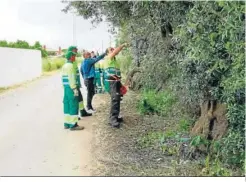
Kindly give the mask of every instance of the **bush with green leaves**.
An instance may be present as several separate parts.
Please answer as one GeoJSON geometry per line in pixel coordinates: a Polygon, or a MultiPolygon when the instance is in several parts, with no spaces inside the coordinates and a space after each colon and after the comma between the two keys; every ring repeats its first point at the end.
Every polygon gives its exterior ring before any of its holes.
{"type": "Polygon", "coordinates": [[[42,68],[44,72],[54,71],[55,70],[59,69],[64,65],[65,61],[65,59],[63,58],[56,58],[52,59],[48,58],[44,58],[43,60],[42,58],[42,68]]]}
{"type": "Polygon", "coordinates": [[[171,110],[173,105],[176,101],[176,99],[174,95],[170,92],[168,91],[160,92],[156,93],[155,91],[151,90],[146,90],[142,92],[140,101],[139,102],[138,107],[139,111],[143,114],[158,114],[164,116],[168,114],[171,110]]]}
{"type": "Polygon", "coordinates": [[[45,58],[46,59],[42,59],[42,70],[45,72],[47,72],[51,70],[51,65],[49,60],[45,58]]]}
{"type": "MultiPolygon", "coordinates": [[[[228,134],[223,141],[223,149],[222,160],[229,164],[238,164],[242,165],[244,163],[245,139],[245,89],[245,55],[244,51],[245,47],[245,22],[243,16],[245,8],[243,2],[197,2],[187,15],[185,23],[181,24],[176,30],[175,34],[179,40],[182,50],[178,57],[177,62],[180,72],[179,82],[184,88],[188,88],[183,97],[188,98],[193,98],[189,101],[199,103],[204,100],[217,100],[226,104],[228,110],[227,115],[229,122],[229,130],[228,134]]],[[[186,104],[193,104],[188,102],[186,104]]]]}

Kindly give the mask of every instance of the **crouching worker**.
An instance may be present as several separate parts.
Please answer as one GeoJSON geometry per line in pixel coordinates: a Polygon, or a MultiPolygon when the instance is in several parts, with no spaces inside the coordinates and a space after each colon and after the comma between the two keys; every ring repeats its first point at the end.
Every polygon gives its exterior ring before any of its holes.
{"type": "MultiPolygon", "coordinates": [[[[80,75],[77,62],[75,61],[74,60],[73,65],[74,70],[76,73],[76,84],[78,91],[79,97],[78,95],[79,107],[79,113],[81,117],[93,116],[91,115],[93,114],[87,113],[87,111],[85,109],[83,101],[83,97],[80,89],[81,87],[80,75]]],[[[77,48],[76,46],[71,46],[68,48],[68,52],[71,51],[77,54],[78,49],[77,48]]]]}
{"type": "Polygon", "coordinates": [[[123,44],[116,49],[112,48],[108,48],[106,51],[106,55],[103,63],[104,73],[104,85],[105,91],[106,91],[110,94],[111,98],[110,120],[109,124],[113,127],[118,128],[120,127],[120,124],[123,120],[123,118],[119,116],[120,112],[120,103],[122,95],[122,89],[125,88],[121,83],[121,79],[120,64],[118,60],[117,61],[115,57],[125,46],[126,48],[127,44],[123,44]]]}
{"type": "Polygon", "coordinates": [[[76,123],[78,123],[78,119],[79,101],[79,94],[78,87],[76,84],[76,72],[74,68],[73,63],[75,60],[76,53],[69,51],[66,55],[66,59],[67,59],[66,63],[63,65],[62,70],[62,80],[64,91],[63,105],[64,109],[64,127],[65,129],[76,130],[82,130],[85,128],[82,126],[80,126],[76,123]]]}

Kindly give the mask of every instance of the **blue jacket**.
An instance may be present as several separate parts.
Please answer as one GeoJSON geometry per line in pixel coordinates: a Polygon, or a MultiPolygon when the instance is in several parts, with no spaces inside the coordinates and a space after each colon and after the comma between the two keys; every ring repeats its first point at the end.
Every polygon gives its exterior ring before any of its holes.
{"type": "Polygon", "coordinates": [[[90,78],[94,78],[95,76],[95,69],[94,64],[104,58],[106,54],[103,54],[95,58],[88,58],[84,59],[83,64],[82,62],[80,70],[83,78],[85,79],[90,78]]]}

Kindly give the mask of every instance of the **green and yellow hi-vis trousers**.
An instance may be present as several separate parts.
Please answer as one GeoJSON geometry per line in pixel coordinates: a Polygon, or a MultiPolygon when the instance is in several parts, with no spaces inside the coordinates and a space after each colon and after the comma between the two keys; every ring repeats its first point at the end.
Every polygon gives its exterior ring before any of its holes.
{"type": "Polygon", "coordinates": [[[74,127],[77,123],[78,121],[78,117],[79,103],[77,95],[76,98],[72,89],[68,87],[64,87],[64,96],[63,100],[64,112],[64,126],[70,128],[74,127]]]}
{"type": "Polygon", "coordinates": [[[64,126],[70,128],[74,127],[77,124],[78,120],[79,102],[79,98],[78,96],[74,96],[74,92],[72,88],[77,88],[76,85],[76,70],[73,69],[73,66],[71,62],[67,62],[62,68],[62,80],[64,91],[63,103],[64,119],[64,126]]]}

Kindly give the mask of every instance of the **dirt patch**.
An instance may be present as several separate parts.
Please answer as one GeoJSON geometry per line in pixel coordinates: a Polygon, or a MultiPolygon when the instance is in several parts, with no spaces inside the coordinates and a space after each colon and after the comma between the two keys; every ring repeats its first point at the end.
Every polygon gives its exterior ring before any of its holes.
{"type": "Polygon", "coordinates": [[[150,145],[147,141],[148,147],[143,147],[142,144],[146,141],[140,137],[148,135],[148,133],[153,132],[154,134],[150,135],[150,137],[155,137],[155,132],[164,131],[166,127],[172,125],[171,121],[165,120],[158,116],[146,116],[144,117],[139,114],[136,109],[136,104],[138,100],[138,95],[130,91],[124,98],[122,105],[121,103],[122,114],[124,118],[124,123],[121,129],[113,129],[108,124],[108,117],[110,100],[108,95],[99,95],[98,97],[104,101],[97,110],[96,117],[97,122],[93,126],[94,135],[92,157],[93,155],[93,166],[92,175],[99,176],[197,176],[201,170],[200,161],[178,160],[176,157],[165,155],[159,146],[158,141],[150,145]]]}

